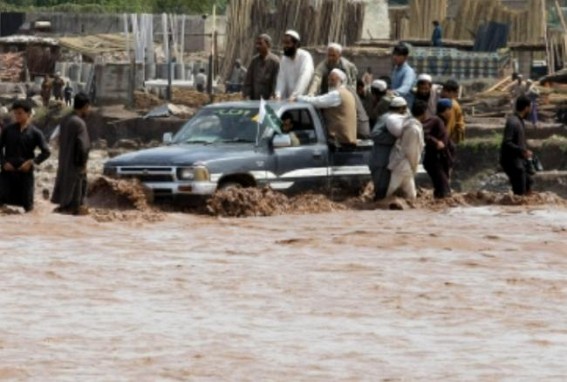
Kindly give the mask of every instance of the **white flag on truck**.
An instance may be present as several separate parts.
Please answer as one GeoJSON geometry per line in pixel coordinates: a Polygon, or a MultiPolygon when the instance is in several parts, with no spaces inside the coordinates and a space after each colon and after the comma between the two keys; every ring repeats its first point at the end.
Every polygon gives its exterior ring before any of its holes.
{"type": "Polygon", "coordinates": [[[264,99],[262,98],[261,97],[259,109],[259,113],[257,118],[257,122],[260,124],[262,124],[266,116],[266,103],[264,99]]]}

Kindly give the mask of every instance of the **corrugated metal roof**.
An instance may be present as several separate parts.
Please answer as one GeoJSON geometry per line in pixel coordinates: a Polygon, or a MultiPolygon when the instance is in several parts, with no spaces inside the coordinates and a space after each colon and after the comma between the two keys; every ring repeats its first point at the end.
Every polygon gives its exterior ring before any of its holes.
{"type": "Polygon", "coordinates": [[[0,44],[39,44],[57,46],[59,45],[58,39],[45,37],[30,35],[10,35],[12,36],[0,37],[0,44]]]}
{"type": "MultiPolygon", "coordinates": [[[[60,45],[67,48],[88,56],[94,56],[105,53],[123,52],[126,51],[126,37],[122,34],[100,34],[96,35],[71,37],[63,37],[59,39],[60,45]]],[[[131,37],[128,46],[133,47],[133,39],[131,37]]]]}

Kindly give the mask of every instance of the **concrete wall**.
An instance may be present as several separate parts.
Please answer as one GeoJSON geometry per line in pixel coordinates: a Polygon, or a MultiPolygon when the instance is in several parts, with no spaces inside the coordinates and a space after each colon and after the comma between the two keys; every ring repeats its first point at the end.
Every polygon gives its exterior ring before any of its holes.
{"type": "Polygon", "coordinates": [[[101,105],[116,103],[126,104],[129,100],[129,95],[132,90],[141,87],[143,83],[143,69],[142,65],[138,65],[135,71],[134,82],[132,83],[131,65],[127,64],[118,64],[108,63],[103,65],[95,65],[95,77],[94,81],[95,89],[95,103],[101,105]]]}
{"type": "Polygon", "coordinates": [[[88,120],[87,124],[89,131],[89,135],[92,141],[100,139],[106,140],[109,147],[113,147],[117,141],[124,139],[135,140],[145,144],[154,141],[162,142],[163,133],[170,132],[177,132],[187,119],[181,119],[174,117],[150,119],[137,118],[120,121],[112,120],[108,120],[100,116],[93,116],[92,120],[88,120]]]}
{"type": "MultiPolygon", "coordinates": [[[[82,14],[38,12],[36,13],[27,13],[25,21],[32,23],[39,20],[51,22],[53,32],[57,35],[64,35],[68,36],[77,35],[109,33],[124,33],[124,23],[122,14],[82,14]]],[[[185,24],[185,51],[204,51],[208,46],[205,40],[205,22],[200,16],[188,15],[185,24]]],[[[153,15],[154,40],[161,43],[163,39],[162,15],[153,15]]],[[[218,21],[219,28],[224,22],[221,17],[218,21]]]]}
{"type": "Polygon", "coordinates": [[[365,0],[366,5],[363,30],[362,39],[388,39],[390,35],[390,22],[388,12],[388,4],[387,0],[365,0]]]}

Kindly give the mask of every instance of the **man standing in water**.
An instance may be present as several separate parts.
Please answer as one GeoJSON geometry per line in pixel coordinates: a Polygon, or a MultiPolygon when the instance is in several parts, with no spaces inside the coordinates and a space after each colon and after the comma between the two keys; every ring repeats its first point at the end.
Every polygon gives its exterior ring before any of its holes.
{"type": "Polygon", "coordinates": [[[52,198],[52,202],[59,205],[54,212],[76,215],[84,215],[89,212],[84,205],[84,201],[86,193],[87,183],[86,170],[90,146],[90,142],[86,125],[84,121],[90,111],[90,101],[87,95],[83,93],[79,93],[75,97],[73,106],[74,110],[71,114],[64,118],[60,125],[59,144],[59,163],[54,190],[52,198]]]}
{"type": "Polygon", "coordinates": [[[26,212],[32,211],[34,206],[34,166],[40,164],[50,156],[50,151],[43,133],[31,123],[31,104],[25,100],[14,102],[12,109],[15,122],[3,129],[0,135],[0,161],[2,168],[0,176],[0,204],[9,204],[23,207],[26,212]],[[37,147],[42,152],[36,157],[34,153],[37,147]]]}
{"type": "Polygon", "coordinates": [[[526,168],[526,161],[532,157],[532,152],[528,150],[525,135],[525,125],[524,121],[530,113],[531,109],[531,102],[527,97],[522,95],[516,100],[515,109],[516,111],[514,115],[510,116],[506,122],[501,146],[500,159],[500,163],[511,184],[514,194],[519,195],[525,195],[531,193],[533,180],[526,168]]]}

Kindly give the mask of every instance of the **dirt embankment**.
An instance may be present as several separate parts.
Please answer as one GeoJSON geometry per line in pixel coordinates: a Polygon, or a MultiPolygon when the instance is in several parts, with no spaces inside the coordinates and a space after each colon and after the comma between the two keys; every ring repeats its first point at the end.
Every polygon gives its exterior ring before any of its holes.
{"type": "Polygon", "coordinates": [[[217,192],[207,203],[207,213],[216,216],[240,217],[322,213],[344,210],[359,210],[392,209],[398,210],[415,209],[441,210],[449,208],[468,206],[487,206],[491,205],[508,206],[531,206],[546,205],[567,206],[567,201],[555,194],[549,192],[537,193],[527,196],[518,196],[507,193],[498,193],[483,191],[464,193],[457,193],[450,197],[443,199],[435,199],[430,190],[420,190],[416,201],[411,201],[395,197],[376,202],[372,201],[370,185],[361,196],[338,201],[334,201],[323,195],[311,194],[289,197],[268,188],[258,189],[230,189],[217,192]]]}

